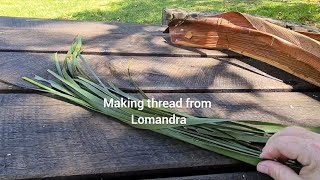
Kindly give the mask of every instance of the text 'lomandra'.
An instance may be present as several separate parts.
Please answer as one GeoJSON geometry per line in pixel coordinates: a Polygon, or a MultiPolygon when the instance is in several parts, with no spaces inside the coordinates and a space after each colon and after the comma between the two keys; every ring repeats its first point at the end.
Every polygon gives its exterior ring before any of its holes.
{"type": "MultiPolygon", "coordinates": [[[[183,97],[176,101],[167,101],[155,100],[154,98],[141,100],[135,100],[119,98],[119,99],[108,98],[104,98],[104,108],[132,108],[141,111],[145,108],[184,108],[182,107],[189,108],[211,108],[212,104],[210,101],[200,101],[192,100],[191,98],[187,98],[183,101],[183,97]]],[[[131,116],[131,123],[134,124],[186,124],[187,122],[187,118],[185,117],[174,114],[171,114],[171,116],[157,117],[151,116],[153,117],[137,116],[133,114],[131,116]]]]}

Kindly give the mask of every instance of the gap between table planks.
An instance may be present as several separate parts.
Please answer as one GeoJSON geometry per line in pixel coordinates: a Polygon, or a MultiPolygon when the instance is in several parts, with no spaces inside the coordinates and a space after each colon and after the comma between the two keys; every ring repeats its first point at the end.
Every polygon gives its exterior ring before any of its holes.
{"type": "Polygon", "coordinates": [[[221,51],[181,47],[174,46],[170,42],[168,34],[163,34],[164,26],[157,26],[133,24],[115,23],[93,22],[61,21],[34,19],[12,18],[0,18],[0,32],[1,36],[0,43],[0,51],[23,52],[65,52],[70,46],[74,37],[79,34],[83,36],[84,40],[83,53],[88,54],[117,55],[159,56],[180,57],[232,57],[238,57],[243,56],[230,51],[222,50],[221,51]]]}
{"type": "MultiPolygon", "coordinates": [[[[261,62],[227,51],[210,50],[179,47],[174,46],[169,43],[167,35],[161,33],[164,27],[116,23],[61,21],[17,18],[0,18],[0,79],[24,86],[31,87],[20,79],[23,75],[31,77],[34,73],[50,79],[45,69],[54,69],[52,53],[58,51],[63,54],[68,49],[74,36],[80,33],[84,36],[84,54],[93,54],[85,56],[103,80],[111,80],[128,92],[135,92],[128,79],[127,70],[129,60],[133,58],[134,62],[131,68],[134,80],[152,97],[169,100],[181,97],[191,97],[198,100],[211,100],[214,105],[212,109],[183,109],[188,112],[213,117],[280,122],[285,124],[319,126],[319,89],[302,80],[261,62]]],[[[130,175],[149,178],[233,172],[241,172],[244,166],[249,171],[255,170],[236,161],[151,132],[131,128],[114,120],[53,98],[45,94],[40,95],[33,91],[20,90],[2,82],[0,86],[0,131],[1,141],[0,178],[81,177],[126,177],[130,175]]],[[[243,173],[232,173],[231,177],[239,177],[243,173]]],[[[265,179],[267,177],[253,174],[259,178],[265,179]]],[[[223,174],[218,177],[228,177],[231,175],[223,174]]]]}
{"type": "MultiPolygon", "coordinates": [[[[144,91],[149,92],[240,92],[263,91],[318,91],[318,88],[300,79],[266,64],[249,58],[238,59],[232,58],[198,58],[158,57],[147,57],[133,56],[129,57],[117,56],[108,56],[84,55],[88,62],[104,81],[108,80],[116,84],[121,88],[131,92],[136,91],[128,77],[128,71],[129,61],[133,61],[130,67],[132,77],[144,91]]],[[[32,77],[36,74],[45,78],[53,79],[46,70],[49,69],[55,70],[52,53],[34,53],[0,52],[0,75],[2,83],[0,81],[0,91],[5,91],[10,92],[16,88],[3,82],[8,82],[30,88],[32,86],[21,79],[23,76],[32,77]]],[[[63,59],[63,55],[60,55],[60,59],[63,59]]]]}
{"type": "MultiPolygon", "coordinates": [[[[146,130],[134,129],[115,120],[43,94],[0,94],[0,134],[1,138],[0,177],[4,179],[69,176],[76,175],[87,176],[91,174],[99,174],[110,178],[116,173],[131,175],[135,175],[134,172],[151,171],[161,177],[172,174],[177,168],[180,173],[187,170],[194,171],[205,169],[212,173],[225,172],[233,172],[254,169],[236,161],[222,156],[146,130]]],[[[195,100],[210,100],[214,103],[212,109],[179,109],[182,111],[212,117],[230,118],[236,120],[260,120],[272,122],[280,122],[293,125],[305,125],[320,126],[319,98],[313,100],[312,96],[320,97],[320,93],[308,93],[304,94],[291,92],[281,92],[267,93],[263,92],[258,94],[250,93],[203,93],[199,94],[165,93],[153,93],[147,95],[162,100],[177,100],[181,98],[191,97],[195,100]],[[283,101],[278,101],[280,96],[283,101]]]]}

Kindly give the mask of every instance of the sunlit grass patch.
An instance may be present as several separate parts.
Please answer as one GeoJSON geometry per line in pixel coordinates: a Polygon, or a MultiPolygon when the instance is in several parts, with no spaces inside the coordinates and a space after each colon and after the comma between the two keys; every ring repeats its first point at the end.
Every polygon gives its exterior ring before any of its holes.
{"type": "Polygon", "coordinates": [[[32,17],[33,18],[66,19],[75,20],[110,21],[114,21],[132,23],[155,24],[161,24],[161,13],[163,8],[168,7],[183,8],[198,11],[237,11],[280,19],[293,21],[304,24],[320,26],[320,0],[274,0],[270,1],[262,0],[196,0],[192,1],[188,0],[156,0],[152,1],[140,0],[93,0],[89,1],[83,0],[62,0],[58,1],[44,0],[40,1],[34,0],[0,0],[0,16],[32,17]]]}

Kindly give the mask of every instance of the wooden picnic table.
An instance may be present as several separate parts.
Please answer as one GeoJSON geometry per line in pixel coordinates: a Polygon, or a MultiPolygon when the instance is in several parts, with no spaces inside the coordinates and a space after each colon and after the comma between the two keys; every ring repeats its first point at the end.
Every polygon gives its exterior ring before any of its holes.
{"type": "Polygon", "coordinates": [[[133,78],[149,96],[162,100],[175,100],[188,97],[198,100],[211,100],[214,106],[210,109],[181,109],[187,112],[212,117],[227,118],[237,120],[257,120],[297,125],[320,126],[320,89],[283,71],[261,62],[226,50],[212,50],[180,47],[172,45],[167,34],[163,34],[164,26],[98,22],[63,21],[0,17],[0,179],[60,177],[79,178],[125,178],[136,179],[140,178],[155,179],[159,178],[176,179],[268,179],[267,176],[257,173],[253,167],[237,161],[161,135],[144,130],[134,129],[115,120],[63,101],[51,95],[30,90],[22,90],[11,84],[16,84],[26,87],[32,87],[22,80],[23,76],[31,77],[35,74],[51,79],[46,70],[54,68],[52,57],[54,52],[59,52],[61,58],[68,49],[76,35],[81,34],[84,40],[83,54],[101,78],[110,80],[127,92],[136,93],[135,88],[131,85],[127,73],[128,63],[132,58],[134,62],[130,67],[133,78]]]}

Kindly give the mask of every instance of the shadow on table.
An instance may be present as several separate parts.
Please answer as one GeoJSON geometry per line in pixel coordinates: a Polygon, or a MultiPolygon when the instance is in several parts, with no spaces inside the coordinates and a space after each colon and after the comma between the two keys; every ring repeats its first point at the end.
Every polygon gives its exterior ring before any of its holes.
{"type": "MultiPolygon", "coordinates": [[[[225,58],[218,58],[218,64],[214,65],[207,65],[200,68],[201,75],[195,74],[184,76],[170,76],[158,70],[158,67],[149,67],[148,71],[152,74],[156,74],[156,77],[149,74],[142,74],[140,78],[145,81],[144,86],[149,87],[160,84],[164,87],[169,86],[173,87],[177,84],[183,88],[187,88],[193,85],[193,88],[197,88],[196,84],[200,81],[200,85],[203,90],[212,88],[218,77],[221,79],[233,79],[237,82],[231,81],[230,84],[234,83],[235,88],[238,84],[242,84],[242,89],[246,89],[250,91],[254,89],[254,85],[250,82],[238,72],[230,71],[229,67],[234,66],[245,71],[255,72],[254,75],[274,78],[292,86],[294,91],[306,91],[317,92],[319,89],[283,71],[262,62],[247,58],[240,58],[241,61],[259,70],[259,72],[234,63],[225,58]],[[308,89],[303,88],[308,87],[308,89]]],[[[46,71],[49,68],[54,70],[52,59],[48,58],[48,54],[34,53],[29,53],[25,56],[23,61],[19,61],[13,56],[18,56],[22,53],[4,53],[3,59],[0,63],[2,67],[0,74],[1,79],[5,80],[12,83],[27,84],[21,80],[22,75],[30,77],[34,73],[41,75],[45,78],[51,78],[46,71]]],[[[164,39],[168,45],[163,47],[153,43],[154,34],[150,34],[146,33],[146,26],[138,25],[128,32],[128,35],[137,34],[141,32],[145,32],[145,36],[138,45],[149,49],[151,53],[159,49],[161,49],[173,54],[172,44],[168,40],[167,36],[163,35],[164,39]]],[[[236,104],[230,104],[230,106],[246,107],[240,111],[251,110],[260,111],[264,113],[269,113],[279,119],[284,119],[292,122],[293,118],[280,113],[270,112],[257,104],[248,102],[236,102],[236,104]]],[[[89,39],[85,39],[84,43],[98,41],[101,39],[105,39],[109,36],[123,30],[119,30],[119,28],[125,28],[125,25],[119,25],[113,24],[114,28],[110,30],[105,34],[95,36],[89,39]]],[[[116,84],[126,82],[126,86],[130,86],[127,75],[120,74],[122,76],[117,75],[112,77],[116,84]]],[[[107,43],[100,43],[103,49],[108,49],[116,47],[115,50],[121,52],[123,47],[107,43]]],[[[178,48],[197,53],[201,56],[206,56],[200,49],[174,46],[178,48]]],[[[220,102],[221,108],[225,108],[226,104],[217,100],[219,93],[212,95],[211,99],[218,107],[220,102]]],[[[54,42],[50,44],[69,41],[74,37],[66,40],[64,36],[56,36],[54,42]]],[[[104,65],[106,68],[113,65],[109,62],[117,61],[116,56],[110,57],[106,56],[108,62],[104,65]]],[[[319,97],[315,96],[311,93],[307,92],[301,92],[313,99],[319,101],[319,97]]],[[[260,91],[254,91],[250,93],[257,98],[261,97],[260,91]]],[[[237,108],[231,108],[228,112],[227,118],[230,114],[237,112],[237,108]]],[[[125,33],[123,36],[114,41],[120,43],[126,38],[125,33]]],[[[59,23],[55,21],[44,21],[39,24],[39,27],[45,23],[59,23]]],[[[98,61],[94,68],[100,68],[96,65],[101,65],[98,61]]],[[[221,89],[220,92],[229,91],[225,89],[221,89]]],[[[9,45],[11,42],[3,42],[9,45]]],[[[161,62],[161,54],[158,58],[161,62]]],[[[245,92],[240,89],[239,92],[245,92]]],[[[164,62],[169,64],[169,61],[164,62]]],[[[229,53],[229,51],[224,52],[229,53]]]]}
{"type": "MultiPolygon", "coordinates": [[[[1,112],[0,123],[1,143],[0,150],[2,157],[0,176],[11,175],[22,176],[31,173],[35,177],[43,177],[54,174],[58,175],[86,173],[96,174],[101,173],[110,173],[127,171],[132,172],[148,169],[172,169],[181,167],[181,163],[185,167],[204,166],[207,172],[212,172],[210,168],[215,167],[223,171],[228,165],[230,172],[240,165],[230,166],[234,161],[212,153],[162,136],[157,134],[141,130],[137,130],[121,124],[112,119],[48,97],[31,94],[9,94],[3,94],[0,102],[1,112]]],[[[184,93],[152,93],[158,98],[164,100],[189,96],[199,100],[208,100],[214,103],[214,107],[210,110],[198,109],[190,110],[190,113],[202,115],[208,114],[218,117],[237,119],[249,117],[264,120],[270,119],[299,124],[299,119],[293,118],[287,108],[288,113],[273,108],[257,102],[265,100],[262,92],[253,92],[247,95],[239,93],[236,97],[234,93],[206,93],[202,94],[192,93],[188,94],[184,93]]],[[[2,52],[0,64],[0,78],[13,83],[22,83],[21,76],[30,76],[34,73],[41,75],[45,78],[53,79],[47,74],[46,69],[55,69],[52,59],[46,53],[8,52],[2,52]]],[[[205,79],[206,83],[202,84],[202,88],[209,88],[215,83],[217,76],[236,79],[235,84],[240,83],[248,89],[253,89],[254,85],[248,81],[238,73],[229,71],[230,66],[243,67],[234,64],[225,59],[218,59],[218,64],[202,67],[200,79],[205,79]]],[[[185,85],[196,83],[200,76],[196,74],[180,77],[169,76],[161,71],[156,67],[150,67],[148,71],[165,78],[157,82],[169,85],[185,83],[185,85]]],[[[264,64],[248,59],[243,61],[277,78],[286,80],[290,75],[264,64]]],[[[141,77],[148,82],[145,86],[154,86],[155,77],[145,74],[141,77]]],[[[112,79],[117,83],[129,80],[123,76],[116,76],[112,79]]],[[[104,56],[107,65],[113,61],[117,61],[115,57],[104,56]]],[[[98,40],[109,34],[105,34],[85,41],[91,41],[98,40]]],[[[159,47],[155,44],[153,48],[165,48],[169,53],[172,49],[168,47],[159,47]]],[[[154,35],[147,35],[145,40],[151,42],[154,35]]],[[[66,41],[62,36],[57,38],[54,42],[66,41]]],[[[141,25],[134,30],[138,33],[144,29],[141,25]]],[[[314,100],[319,101],[319,97],[310,96],[314,100]]],[[[105,48],[109,48],[113,45],[105,44],[105,48]]],[[[111,33],[118,33],[116,27],[111,33]]],[[[289,77],[297,82],[301,80],[289,77]]],[[[300,92],[309,96],[310,93],[300,92]]],[[[200,54],[197,50],[189,49],[200,54]]],[[[247,67],[242,70],[248,71],[247,67]]],[[[146,46],[150,44],[141,43],[146,46]]],[[[318,116],[313,120],[317,121],[318,116]]]]}

